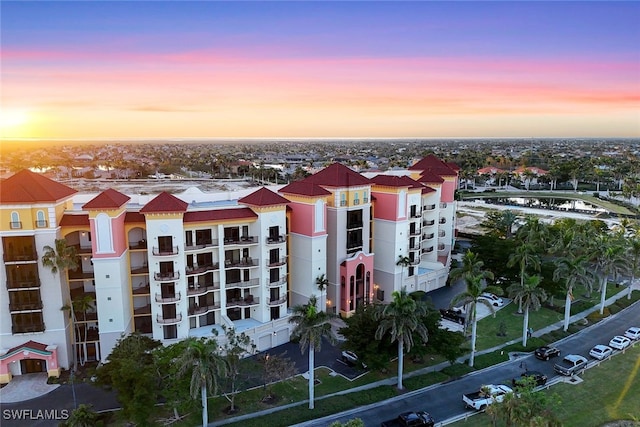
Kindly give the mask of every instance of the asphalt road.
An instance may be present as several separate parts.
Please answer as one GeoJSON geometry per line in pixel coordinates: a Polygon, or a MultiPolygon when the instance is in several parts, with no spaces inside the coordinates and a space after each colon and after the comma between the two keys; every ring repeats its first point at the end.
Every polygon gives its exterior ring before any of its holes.
{"type": "MultiPolygon", "coordinates": [[[[553,368],[556,358],[546,362],[538,360],[530,353],[515,360],[471,374],[445,384],[432,386],[419,392],[408,393],[402,398],[383,404],[375,404],[362,409],[325,418],[304,424],[306,426],[326,426],[334,421],[345,422],[356,417],[362,419],[366,426],[379,426],[382,421],[393,418],[404,411],[425,410],[433,415],[436,421],[442,421],[469,411],[465,409],[462,400],[462,394],[477,391],[484,384],[510,384],[512,378],[518,377],[525,369],[543,372],[551,379],[556,376],[553,368]]],[[[571,353],[583,355],[589,360],[588,353],[595,344],[607,344],[614,335],[621,335],[629,326],[640,326],[640,308],[637,303],[634,308],[625,310],[595,325],[565,339],[557,345],[563,356],[571,353]]]]}

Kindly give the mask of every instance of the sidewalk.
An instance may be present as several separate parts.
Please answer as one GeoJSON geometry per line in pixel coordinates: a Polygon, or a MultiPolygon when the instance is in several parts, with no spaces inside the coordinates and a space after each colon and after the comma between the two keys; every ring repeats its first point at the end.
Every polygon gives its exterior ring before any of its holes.
{"type": "MultiPolygon", "coordinates": [[[[305,400],[257,412],[223,420],[220,420],[210,423],[209,426],[219,426],[233,423],[256,417],[271,414],[294,407],[309,404],[307,400],[305,400]]],[[[386,379],[360,386],[344,390],[323,396],[316,397],[315,401],[370,389],[385,385],[395,385],[397,381],[397,377],[391,377],[386,379]]],[[[450,365],[448,361],[442,363],[413,371],[404,375],[403,378],[408,378],[442,370],[450,365]]],[[[538,337],[542,336],[548,333],[562,328],[564,324],[564,319],[544,328],[534,331],[533,336],[538,337]]],[[[570,317],[570,323],[574,323],[578,320],[585,318],[590,314],[599,310],[599,304],[593,307],[570,317]]],[[[520,342],[522,338],[518,338],[495,347],[475,352],[475,356],[490,353],[500,349],[506,346],[520,342]]],[[[628,289],[625,289],[604,301],[607,307],[619,299],[627,297],[628,289]]],[[[296,424],[290,427],[305,427],[319,421],[319,418],[311,421],[296,424]]],[[[457,359],[457,363],[464,363],[469,358],[468,354],[457,359]]],[[[640,281],[636,281],[632,286],[632,290],[640,290],[640,281]]],[[[400,400],[406,398],[407,393],[390,399],[391,400],[400,400]]],[[[338,414],[333,414],[325,420],[328,422],[336,417],[338,414]]],[[[354,413],[363,409],[363,407],[359,407],[352,410],[354,413]]],[[[341,412],[340,415],[349,415],[350,411],[341,412]]],[[[421,392],[423,390],[416,390],[408,394],[421,392]]],[[[435,384],[429,387],[435,387],[440,384],[435,384]]],[[[379,402],[372,404],[378,406],[379,402]]]]}

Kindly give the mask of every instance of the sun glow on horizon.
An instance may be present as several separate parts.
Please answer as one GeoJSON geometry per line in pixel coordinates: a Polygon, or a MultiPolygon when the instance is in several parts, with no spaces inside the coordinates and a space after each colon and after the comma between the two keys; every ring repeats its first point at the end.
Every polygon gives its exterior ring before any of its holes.
{"type": "Polygon", "coordinates": [[[31,114],[26,110],[17,110],[19,109],[11,110],[3,110],[0,116],[0,137],[25,137],[29,136],[29,130],[28,126],[31,121],[31,114]]]}

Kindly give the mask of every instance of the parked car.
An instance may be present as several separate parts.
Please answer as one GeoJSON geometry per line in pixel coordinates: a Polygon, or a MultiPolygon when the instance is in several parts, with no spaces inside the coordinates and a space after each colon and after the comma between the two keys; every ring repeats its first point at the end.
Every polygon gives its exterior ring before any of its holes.
{"type": "Polygon", "coordinates": [[[367,368],[366,364],[362,363],[358,357],[357,354],[352,351],[344,350],[341,355],[342,361],[346,364],[350,366],[361,366],[366,369],[367,368]]]}
{"type": "Polygon", "coordinates": [[[502,402],[506,394],[514,392],[511,388],[502,384],[496,385],[486,385],[481,387],[479,391],[468,394],[463,394],[463,401],[466,407],[475,409],[481,411],[485,410],[487,407],[495,402],[502,402]]]}
{"type": "Polygon", "coordinates": [[[449,320],[464,326],[465,320],[465,315],[462,309],[455,307],[451,309],[440,309],[440,312],[443,319],[449,320]]]}
{"type": "Polygon", "coordinates": [[[401,414],[397,417],[393,419],[385,421],[381,423],[381,427],[432,427],[435,425],[435,421],[429,413],[422,411],[417,412],[406,412],[401,414]]]}
{"type": "Polygon", "coordinates": [[[599,344],[595,346],[590,350],[589,355],[594,358],[599,360],[603,360],[611,355],[613,351],[611,347],[604,345],[599,344]]]}
{"type": "Polygon", "coordinates": [[[479,299],[483,299],[490,302],[493,306],[497,307],[501,307],[505,304],[504,303],[503,299],[494,294],[490,293],[482,293],[479,299]]]}
{"type": "Polygon", "coordinates": [[[587,365],[587,359],[579,355],[571,354],[566,356],[565,356],[563,360],[559,362],[554,365],[554,370],[561,375],[570,376],[577,374],[583,373],[587,365]]]}
{"type": "Polygon", "coordinates": [[[560,356],[561,353],[559,349],[555,347],[551,346],[544,346],[537,348],[534,353],[535,357],[541,360],[548,360],[553,357],[560,356]]]}
{"type": "Polygon", "coordinates": [[[631,327],[625,331],[624,336],[630,339],[631,340],[640,340],[640,327],[631,327]]]}
{"type": "Polygon", "coordinates": [[[630,339],[624,336],[614,336],[609,343],[609,346],[616,349],[621,350],[623,350],[631,344],[631,343],[630,339]]]}
{"type": "Polygon", "coordinates": [[[547,384],[548,377],[542,373],[537,371],[526,371],[521,374],[520,378],[516,378],[512,379],[512,384],[514,388],[516,388],[521,385],[517,383],[526,378],[533,378],[535,381],[535,385],[539,386],[547,384]]]}

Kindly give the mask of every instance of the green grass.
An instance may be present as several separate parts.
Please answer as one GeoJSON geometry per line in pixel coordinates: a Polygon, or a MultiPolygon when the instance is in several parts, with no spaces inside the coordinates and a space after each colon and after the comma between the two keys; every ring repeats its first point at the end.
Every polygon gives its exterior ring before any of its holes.
{"type": "MultiPolygon", "coordinates": [[[[552,386],[546,393],[552,393],[557,394],[561,402],[556,412],[565,427],[598,427],[609,421],[622,420],[640,420],[640,345],[636,344],[634,348],[627,350],[625,354],[618,355],[609,360],[603,362],[600,366],[587,370],[583,376],[584,382],[574,385],[563,383],[552,386]]],[[[487,415],[479,414],[468,419],[449,425],[453,427],[467,427],[492,426],[491,421],[487,415]]]]}

